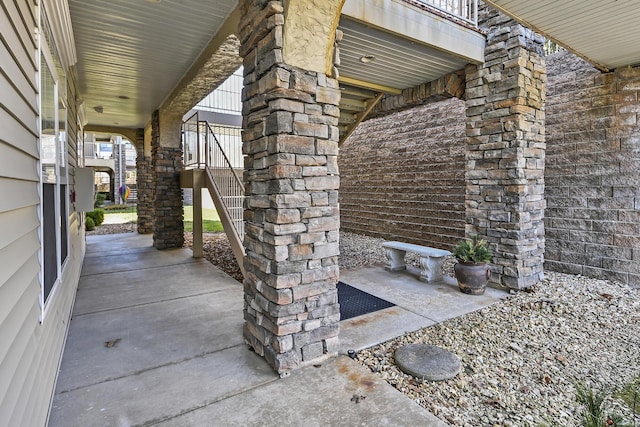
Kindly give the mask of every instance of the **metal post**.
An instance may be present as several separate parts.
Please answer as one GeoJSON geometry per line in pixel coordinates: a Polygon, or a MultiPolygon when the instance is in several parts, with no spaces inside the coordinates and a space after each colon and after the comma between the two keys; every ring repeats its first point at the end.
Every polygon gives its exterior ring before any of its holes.
{"type": "Polygon", "coordinates": [[[194,170],[192,192],[193,190],[193,242],[192,249],[194,258],[203,258],[203,237],[202,204],[203,172],[202,170],[194,170]]]}
{"type": "Polygon", "coordinates": [[[478,0],[472,0],[473,2],[473,8],[474,10],[473,15],[473,19],[474,25],[476,25],[477,27],[478,21],[478,0]]]}
{"type": "Polygon", "coordinates": [[[195,147],[197,155],[197,166],[199,170],[202,166],[201,157],[201,148],[200,150],[201,145],[200,136],[200,128],[199,130],[200,124],[198,116],[196,119],[196,129],[197,137],[196,142],[196,147],[195,147]]]}

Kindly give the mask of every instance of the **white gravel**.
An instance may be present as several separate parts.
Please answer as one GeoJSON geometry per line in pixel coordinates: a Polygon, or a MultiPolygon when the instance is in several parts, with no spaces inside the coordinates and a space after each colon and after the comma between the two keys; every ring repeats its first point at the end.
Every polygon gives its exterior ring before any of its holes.
{"type": "MultiPolygon", "coordinates": [[[[621,284],[577,276],[548,272],[545,280],[534,288],[534,293],[521,292],[491,307],[398,338],[358,353],[358,360],[405,394],[451,425],[480,426],[580,426],[581,409],[575,400],[575,383],[588,384],[596,390],[616,390],[640,377],[640,291],[621,284]],[[427,343],[441,346],[460,356],[464,370],[456,379],[440,382],[423,382],[399,371],[392,360],[395,349],[406,343],[427,343]]],[[[606,403],[631,421],[631,411],[610,398],[606,403]]]]}
{"type": "MultiPolygon", "coordinates": [[[[640,291],[618,283],[547,271],[545,280],[528,292],[520,292],[486,309],[447,321],[435,326],[402,336],[358,353],[357,359],[399,390],[450,425],[463,426],[581,426],[581,408],[575,399],[575,383],[590,385],[595,390],[616,391],[640,377],[640,291]],[[463,363],[463,372],[452,380],[437,382],[422,381],[403,373],[394,364],[393,352],[400,346],[409,343],[426,343],[441,346],[458,355],[463,363]]],[[[345,269],[385,261],[381,239],[341,232],[340,268],[345,269]]],[[[632,424],[631,411],[619,401],[610,398],[605,404],[622,415],[632,424]]],[[[454,257],[450,257],[443,268],[443,273],[453,276],[454,257]]],[[[408,262],[417,267],[417,258],[407,254],[408,262]]],[[[640,416],[635,420],[640,427],[640,416]]]]}
{"type": "MultiPolygon", "coordinates": [[[[383,263],[387,260],[381,244],[386,240],[342,231],[340,233],[340,252],[339,263],[340,269],[351,269],[367,265],[383,263]]],[[[453,267],[455,264],[455,258],[451,256],[445,259],[443,266],[443,274],[454,276],[453,267]]],[[[419,267],[419,257],[415,254],[407,253],[405,259],[406,263],[415,267],[419,267]]]]}

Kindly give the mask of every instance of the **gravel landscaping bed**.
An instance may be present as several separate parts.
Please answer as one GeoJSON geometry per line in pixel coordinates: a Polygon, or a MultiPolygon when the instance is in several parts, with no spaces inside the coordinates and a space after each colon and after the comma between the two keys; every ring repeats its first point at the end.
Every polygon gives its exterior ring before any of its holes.
{"type": "MultiPolygon", "coordinates": [[[[397,338],[357,353],[356,359],[417,403],[453,426],[580,426],[582,409],[575,399],[575,384],[584,384],[596,390],[616,391],[640,377],[640,291],[618,283],[558,273],[547,272],[546,279],[527,292],[519,292],[493,306],[397,338]],[[402,373],[395,365],[393,355],[396,348],[407,343],[424,343],[442,346],[455,354],[462,360],[463,372],[453,379],[439,382],[424,381],[402,373]]],[[[341,232],[339,267],[346,269],[385,262],[380,239],[341,232]]],[[[224,232],[204,235],[204,257],[240,282],[242,277],[224,232]]],[[[608,398],[605,405],[624,416],[628,423],[633,424],[631,410],[616,399],[608,398]]],[[[451,276],[455,259],[445,261],[444,273],[451,276]]],[[[191,247],[191,233],[185,233],[185,246],[191,247]]],[[[407,254],[408,263],[417,266],[417,258],[407,254]]],[[[640,427],[640,416],[635,420],[640,427]]]]}
{"type": "MultiPolygon", "coordinates": [[[[574,385],[578,383],[590,386],[595,390],[616,390],[640,377],[640,291],[617,283],[557,273],[547,273],[547,277],[530,292],[519,292],[504,301],[483,310],[444,322],[438,325],[405,335],[358,353],[357,359],[410,398],[451,425],[465,426],[581,426],[581,408],[576,402],[574,385]],[[426,343],[444,347],[460,357],[464,371],[454,379],[440,382],[424,382],[403,373],[394,365],[393,354],[396,349],[406,343],[426,343]]],[[[604,405],[623,415],[632,424],[631,410],[609,398],[604,405]]]]}
{"type": "Polygon", "coordinates": [[[137,232],[137,224],[133,223],[124,223],[122,224],[104,224],[97,226],[94,230],[90,231],[86,231],[86,236],[92,235],[96,235],[117,234],[122,233],[137,232]]]}
{"type": "MultiPolygon", "coordinates": [[[[239,282],[243,282],[243,276],[232,250],[227,237],[225,233],[203,233],[203,256],[214,265],[239,282]]],[[[193,240],[193,236],[191,232],[185,232],[185,247],[192,248],[193,240]]]]}

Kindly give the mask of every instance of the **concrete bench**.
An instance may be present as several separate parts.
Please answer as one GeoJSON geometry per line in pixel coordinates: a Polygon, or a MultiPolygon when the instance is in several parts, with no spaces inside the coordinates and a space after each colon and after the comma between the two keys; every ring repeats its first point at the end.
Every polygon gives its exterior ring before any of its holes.
{"type": "Polygon", "coordinates": [[[394,241],[389,241],[382,244],[388,261],[385,270],[392,271],[406,270],[406,265],[404,259],[407,251],[419,255],[421,268],[420,277],[421,281],[431,282],[441,280],[442,278],[442,265],[445,257],[451,255],[450,251],[428,247],[412,244],[394,241]]]}

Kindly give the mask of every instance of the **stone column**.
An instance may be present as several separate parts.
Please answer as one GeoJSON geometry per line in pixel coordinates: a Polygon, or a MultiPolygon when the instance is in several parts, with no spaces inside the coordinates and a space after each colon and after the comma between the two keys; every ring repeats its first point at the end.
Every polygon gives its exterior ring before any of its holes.
{"type": "Polygon", "coordinates": [[[113,170],[109,169],[107,172],[109,175],[110,180],[109,181],[109,200],[110,200],[114,203],[116,203],[116,193],[117,191],[115,185],[115,174],[113,170]]]}
{"type": "Polygon", "coordinates": [[[136,149],[137,190],[137,229],[139,234],[149,234],[153,232],[153,177],[151,163],[151,157],[145,152],[144,129],[138,129],[136,132],[136,139],[135,143],[136,149]]]}
{"type": "MultiPolygon", "coordinates": [[[[172,141],[175,132],[170,132],[176,125],[173,120],[163,124],[161,115],[159,111],[155,111],[152,116],[152,144],[151,148],[154,189],[153,212],[153,246],[159,249],[176,248],[182,247],[184,242],[183,209],[182,192],[179,180],[183,165],[182,152],[180,141],[172,141]],[[170,135],[162,136],[160,132],[166,132],[170,135]]],[[[179,139],[179,130],[177,134],[179,139]]]]}
{"type": "Polygon", "coordinates": [[[487,44],[485,52],[485,63],[481,66],[466,66],[467,153],[466,158],[466,233],[468,237],[477,234],[487,239],[495,253],[492,262],[492,282],[511,288],[520,289],[535,285],[543,276],[544,232],[544,208],[545,124],[544,107],[546,74],[542,38],[511,19],[486,7],[482,7],[480,25],[487,30],[487,44]]]}
{"type": "Polygon", "coordinates": [[[246,156],[244,180],[246,184],[245,219],[245,315],[244,336],[251,347],[262,356],[282,375],[295,368],[319,361],[338,352],[339,308],[337,299],[339,218],[338,197],[339,178],[337,165],[339,104],[340,96],[337,80],[326,76],[324,72],[310,71],[285,64],[281,55],[284,18],[282,2],[247,2],[244,6],[238,34],[242,44],[239,52],[244,59],[243,124],[243,151],[246,156]]]}
{"type": "Polygon", "coordinates": [[[126,182],[126,156],[124,156],[124,148],[121,137],[117,138],[117,142],[113,144],[114,171],[114,187],[115,191],[114,196],[114,203],[119,204],[125,204],[125,201],[120,194],[119,188],[126,182]],[[124,170],[120,170],[122,166],[124,170]]]}

